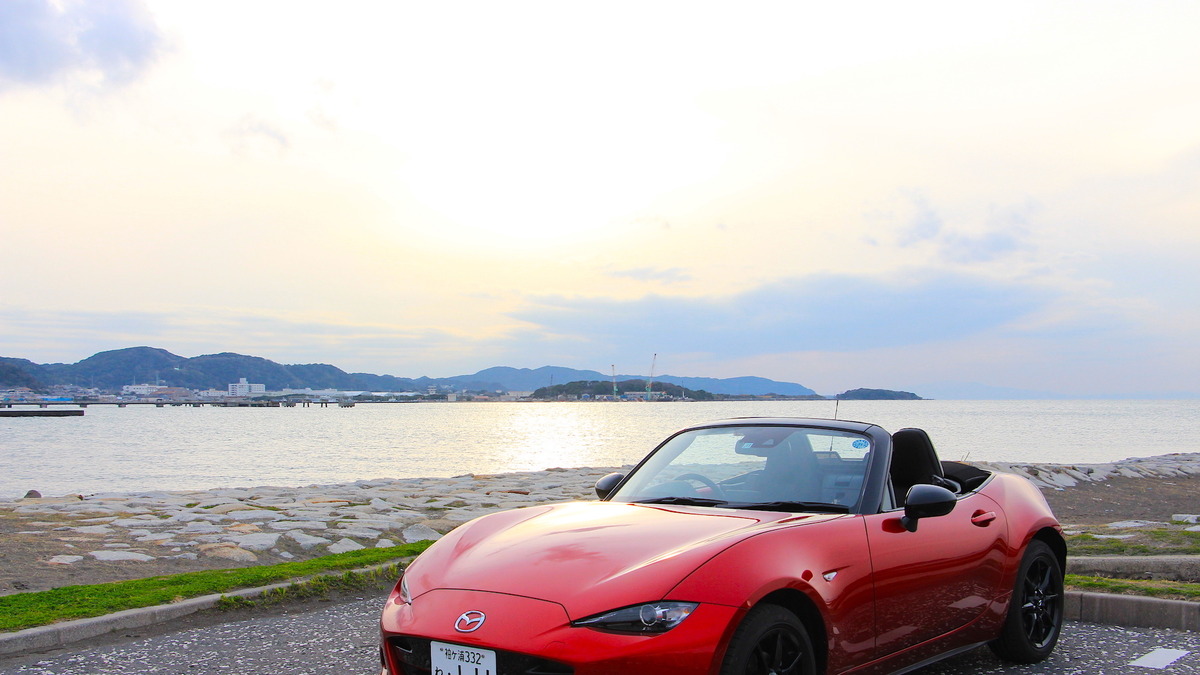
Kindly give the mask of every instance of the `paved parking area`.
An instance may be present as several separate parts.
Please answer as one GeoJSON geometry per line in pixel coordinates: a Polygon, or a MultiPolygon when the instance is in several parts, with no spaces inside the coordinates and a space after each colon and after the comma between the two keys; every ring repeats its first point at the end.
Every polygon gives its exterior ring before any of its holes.
{"type": "Polygon", "coordinates": [[[1146,628],[1134,628],[1073,622],[1068,622],[1053,655],[1042,663],[1025,666],[1016,666],[999,661],[985,647],[921,670],[922,675],[981,675],[1010,674],[1113,675],[1162,673],[1171,675],[1200,674],[1200,633],[1146,628]]]}
{"type": "MultiPolygon", "coordinates": [[[[52,654],[0,659],[0,675],[214,675],[218,674],[255,675],[377,675],[377,619],[383,597],[372,598],[308,608],[302,611],[271,616],[254,615],[245,619],[143,637],[118,637],[110,644],[84,644],[52,654]]],[[[1169,675],[1200,674],[1200,633],[1110,626],[1071,622],[1065,627],[1063,636],[1051,660],[1031,666],[1013,666],[997,661],[985,647],[919,671],[922,675],[1043,674],[1079,675],[1101,673],[1111,675],[1164,673],[1169,675]]]]}

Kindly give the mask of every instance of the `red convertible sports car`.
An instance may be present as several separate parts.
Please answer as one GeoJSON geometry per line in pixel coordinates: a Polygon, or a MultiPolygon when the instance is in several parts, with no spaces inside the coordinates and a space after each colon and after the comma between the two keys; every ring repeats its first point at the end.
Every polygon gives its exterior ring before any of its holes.
{"type": "Polygon", "coordinates": [[[453,530],[411,563],[383,609],[381,657],[383,675],[632,675],[683,674],[740,675],[904,672],[986,643],[1002,659],[1031,663],[1048,657],[1058,639],[1063,615],[1062,573],[1066,554],[1060,526],[1037,489],[1023,478],[938,459],[926,432],[907,428],[891,434],[872,424],[821,419],[744,418],[706,423],[676,432],[628,474],[610,474],[596,483],[599,501],[536,506],[483,516],[453,530]]]}

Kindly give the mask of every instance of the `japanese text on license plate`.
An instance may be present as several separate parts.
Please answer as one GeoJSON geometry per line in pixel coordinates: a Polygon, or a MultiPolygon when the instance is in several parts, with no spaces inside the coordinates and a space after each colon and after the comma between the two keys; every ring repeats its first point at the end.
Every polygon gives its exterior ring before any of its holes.
{"type": "Polygon", "coordinates": [[[438,642],[434,641],[431,645],[431,675],[496,675],[496,656],[494,651],[438,642]]]}

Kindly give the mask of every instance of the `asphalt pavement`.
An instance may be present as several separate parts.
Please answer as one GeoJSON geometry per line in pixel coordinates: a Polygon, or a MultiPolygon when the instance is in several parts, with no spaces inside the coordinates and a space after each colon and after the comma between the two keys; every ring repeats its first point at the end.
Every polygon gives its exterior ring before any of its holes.
{"type": "MultiPolygon", "coordinates": [[[[51,653],[0,658],[0,675],[225,675],[378,675],[377,624],[383,595],[356,600],[311,605],[279,615],[248,614],[243,618],[189,628],[162,627],[142,632],[128,632],[68,646],[51,653]]],[[[1200,674],[1200,633],[1162,629],[1121,627],[1068,621],[1054,654],[1045,663],[1015,667],[998,660],[984,647],[918,671],[924,675],[1031,674],[1079,675],[1101,673],[1108,675],[1163,673],[1171,675],[1200,674]]]]}
{"type": "Polygon", "coordinates": [[[135,631],[73,644],[48,654],[0,657],[0,675],[101,675],[118,674],[159,675],[378,675],[378,619],[387,593],[381,593],[376,597],[306,607],[307,611],[264,616],[249,610],[243,618],[169,632],[170,626],[135,631]]]}

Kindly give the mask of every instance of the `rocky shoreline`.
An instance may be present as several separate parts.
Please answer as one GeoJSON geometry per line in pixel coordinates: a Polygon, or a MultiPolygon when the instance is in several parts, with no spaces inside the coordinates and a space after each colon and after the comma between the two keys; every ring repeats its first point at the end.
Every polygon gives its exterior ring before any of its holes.
{"type": "Polygon", "coordinates": [[[1163,478],[1200,476],[1200,453],[1173,453],[1164,455],[1141,458],[1132,458],[1110,463],[1078,464],[976,462],[966,462],[989,471],[1020,474],[1030,480],[1040,488],[1061,489],[1075,486],[1084,483],[1104,481],[1113,478],[1163,478]]]}
{"type": "MultiPolygon", "coordinates": [[[[0,500],[0,534],[6,543],[0,573],[0,594],[198,569],[273,563],[371,547],[382,547],[436,538],[463,522],[490,512],[551,502],[596,498],[592,487],[597,479],[618,468],[588,467],[493,475],[468,475],[446,478],[361,480],[352,483],[298,487],[225,488],[191,491],[152,491],[0,500]]],[[[1099,464],[1027,464],[992,462],[971,462],[984,470],[1021,474],[1046,491],[1120,478],[1185,478],[1200,475],[1200,453],[1185,453],[1099,464]]]]}

